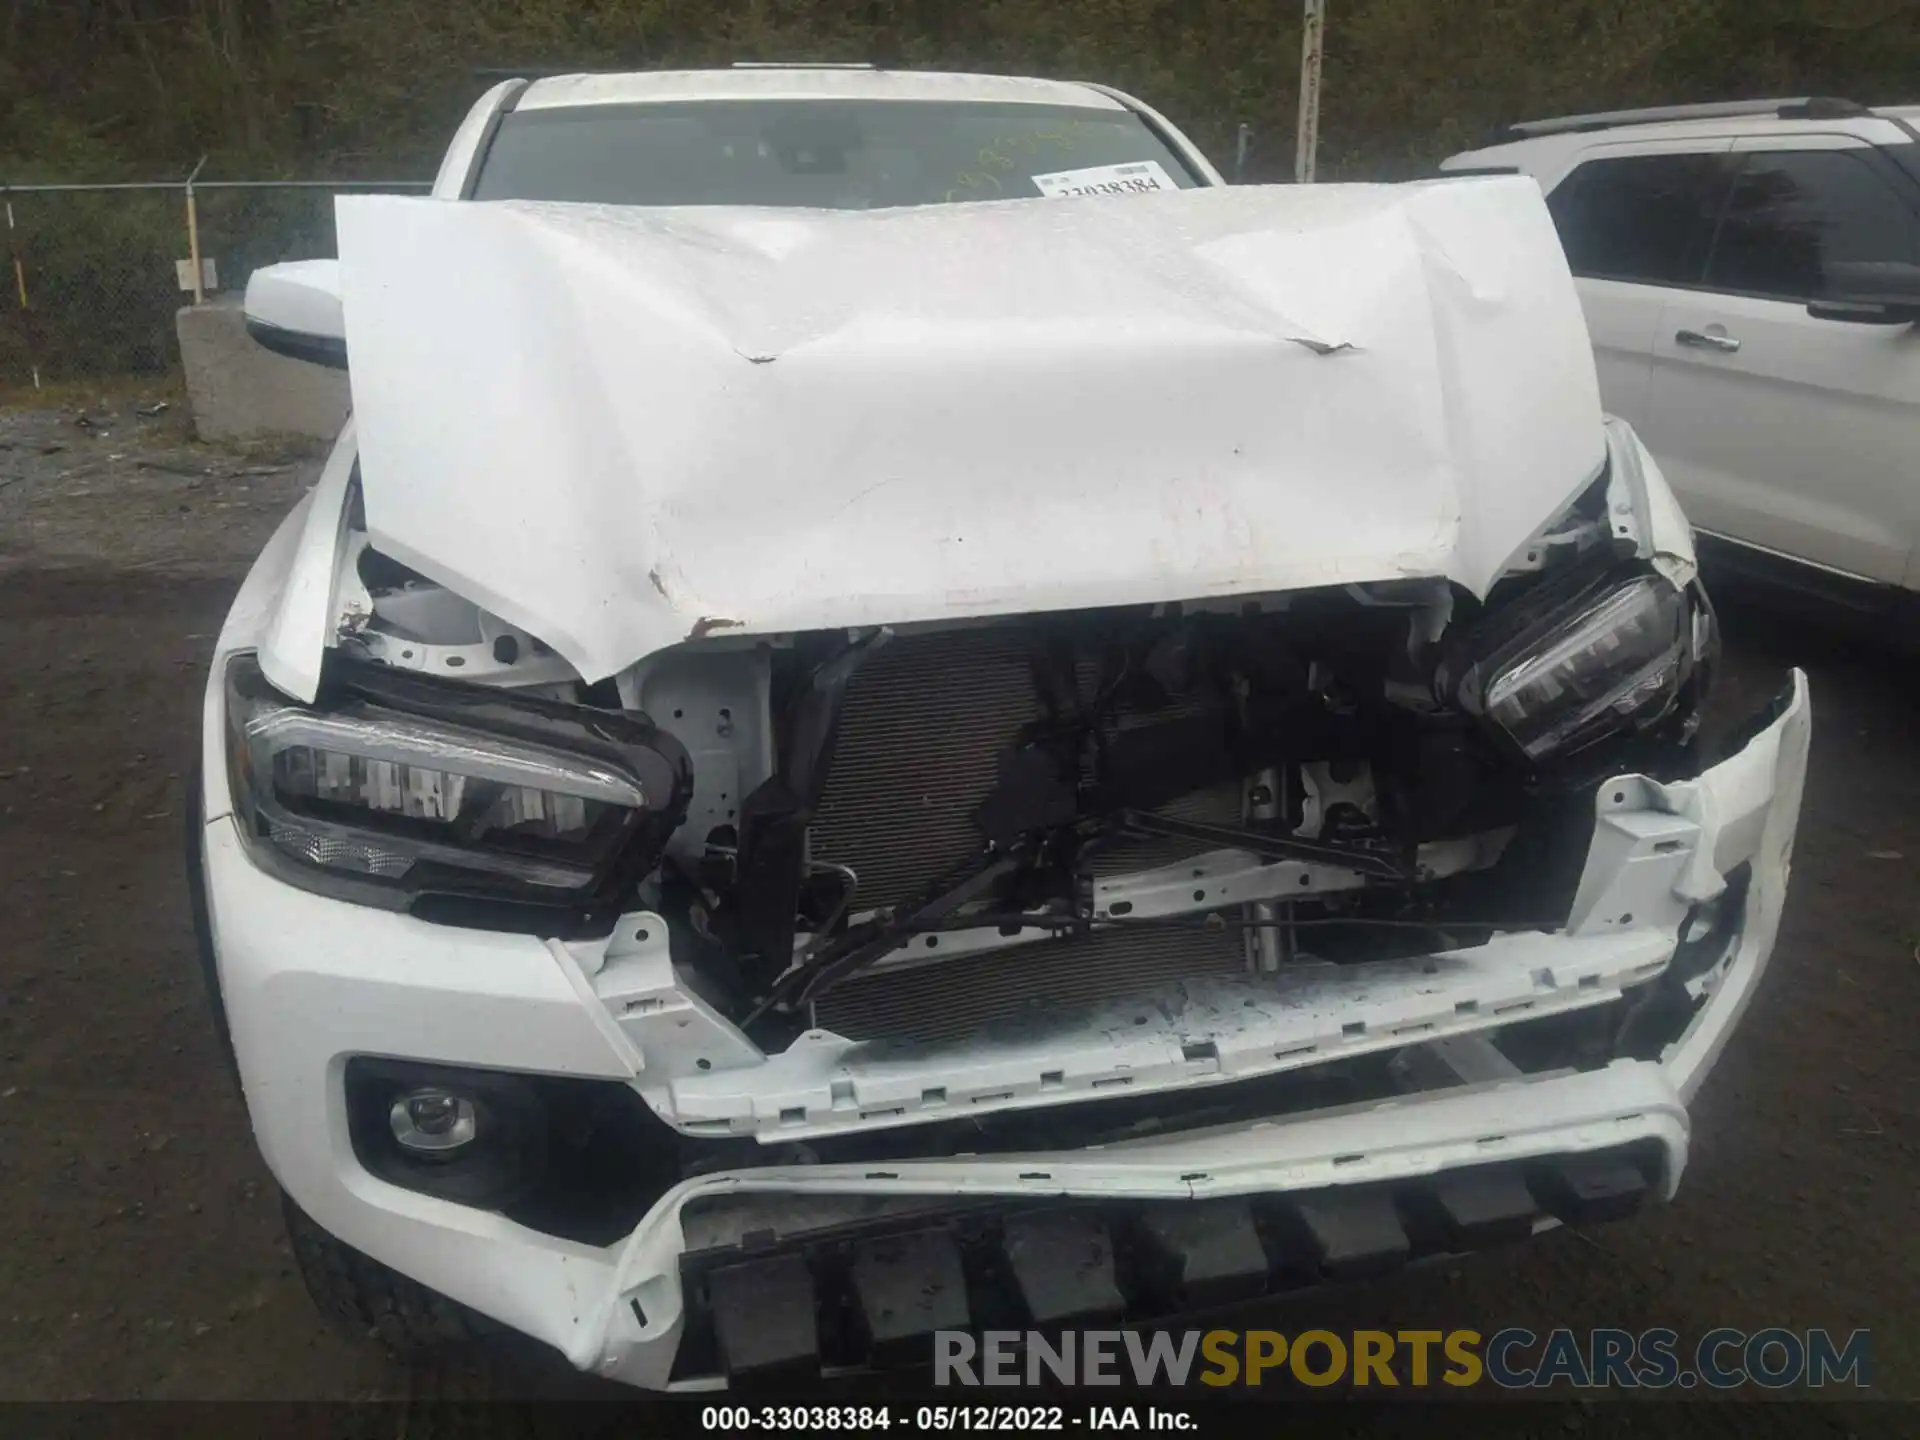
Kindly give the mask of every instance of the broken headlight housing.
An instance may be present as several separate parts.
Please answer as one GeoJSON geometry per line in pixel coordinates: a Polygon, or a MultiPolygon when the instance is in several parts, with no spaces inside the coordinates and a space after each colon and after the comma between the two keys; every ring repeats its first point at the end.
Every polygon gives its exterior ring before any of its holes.
{"type": "Polygon", "coordinates": [[[235,656],[226,672],[227,748],[235,814],[254,861],[289,882],[370,904],[409,909],[424,896],[455,897],[581,910],[616,904],[652,868],[691,795],[692,765],[680,743],[638,716],[524,697],[492,688],[441,681],[346,659],[332,665],[315,706],[300,705],[272,689],[252,654],[235,656]]]}
{"type": "Polygon", "coordinates": [[[1610,566],[1603,574],[1584,567],[1560,581],[1544,584],[1472,629],[1438,672],[1438,693],[1493,728],[1535,765],[1572,754],[1612,735],[1647,731],[1672,714],[1692,673],[1700,643],[1690,596],[1657,573],[1639,571],[1625,575],[1610,566]]]}

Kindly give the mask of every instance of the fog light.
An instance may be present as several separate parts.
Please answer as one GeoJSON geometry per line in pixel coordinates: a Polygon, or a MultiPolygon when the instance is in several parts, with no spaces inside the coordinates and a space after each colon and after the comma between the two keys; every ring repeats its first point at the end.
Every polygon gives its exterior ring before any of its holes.
{"type": "Polygon", "coordinates": [[[548,1127],[545,1104],[539,1089],[526,1077],[481,1069],[355,1056],[347,1062],[344,1085],[349,1131],[355,1156],[369,1174],[385,1182],[448,1201],[490,1208],[506,1208],[539,1185],[547,1169],[548,1127]]]}
{"type": "Polygon", "coordinates": [[[427,1086],[407,1091],[394,1100],[389,1111],[389,1121],[395,1141],[405,1150],[427,1156],[448,1156],[471,1143],[477,1134],[476,1112],[472,1101],[443,1087],[427,1086]]]}

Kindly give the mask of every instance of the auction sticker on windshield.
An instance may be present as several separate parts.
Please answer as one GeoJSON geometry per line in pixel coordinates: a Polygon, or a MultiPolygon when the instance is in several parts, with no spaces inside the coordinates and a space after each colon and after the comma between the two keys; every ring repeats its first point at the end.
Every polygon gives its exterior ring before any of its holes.
{"type": "Polygon", "coordinates": [[[1033,176],[1033,182],[1044,197],[1053,198],[1087,195],[1141,193],[1176,190],[1180,188],[1156,160],[1143,161],[1078,169],[1033,176]]]}

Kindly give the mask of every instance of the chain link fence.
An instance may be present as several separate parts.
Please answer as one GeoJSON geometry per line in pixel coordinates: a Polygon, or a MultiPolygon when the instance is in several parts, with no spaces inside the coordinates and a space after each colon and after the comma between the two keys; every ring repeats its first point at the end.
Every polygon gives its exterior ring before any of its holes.
{"type": "Polygon", "coordinates": [[[239,299],[254,268],[286,260],[336,255],[333,200],[339,193],[424,193],[428,182],[213,182],[100,186],[0,186],[9,270],[0,303],[0,390],[165,375],[180,369],[173,316],[181,305],[195,303],[189,258],[197,242],[203,268],[202,303],[239,299]]]}

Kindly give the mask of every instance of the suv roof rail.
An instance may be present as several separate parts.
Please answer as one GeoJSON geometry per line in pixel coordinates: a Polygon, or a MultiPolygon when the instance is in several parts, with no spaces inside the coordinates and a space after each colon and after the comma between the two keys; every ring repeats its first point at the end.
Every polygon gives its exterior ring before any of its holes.
{"type": "Polygon", "coordinates": [[[824,70],[847,70],[860,71],[877,69],[872,61],[734,61],[730,68],[778,70],[791,69],[824,70]]]}
{"type": "Polygon", "coordinates": [[[1798,97],[1666,106],[1591,113],[1517,122],[1499,128],[1497,138],[1507,140],[1600,130],[1676,121],[1721,119],[1770,115],[1789,120],[1820,120],[1872,116],[1873,110],[1850,100],[1830,97],[1798,97]]]}

